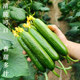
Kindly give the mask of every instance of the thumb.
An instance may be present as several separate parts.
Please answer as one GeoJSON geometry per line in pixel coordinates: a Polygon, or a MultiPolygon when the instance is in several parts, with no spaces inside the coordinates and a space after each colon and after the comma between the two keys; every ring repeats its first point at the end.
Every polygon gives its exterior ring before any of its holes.
{"type": "Polygon", "coordinates": [[[57,34],[55,35],[61,36],[59,35],[63,36],[64,36],[64,35],[59,28],[55,25],[50,25],[47,27],[51,30],[57,34]]]}
{"type": "Polygon", "coordinates": [[[67,39],[66,38],[65,36],[61,31],[56,25],[49,25],[48,28],[54,32],[55,34],[56,32],[56,34],[60,39],[63,43],[65,43],[67,39]]]}

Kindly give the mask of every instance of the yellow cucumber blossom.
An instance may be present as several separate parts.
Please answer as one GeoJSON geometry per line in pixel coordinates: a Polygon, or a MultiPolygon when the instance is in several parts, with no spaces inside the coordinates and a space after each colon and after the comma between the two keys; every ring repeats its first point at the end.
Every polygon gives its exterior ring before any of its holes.
{"type": "Polygon", "coordinates": [[[32,16],[30,14],[28,18],[27,16],[27,21],[32,21],[30,20],[36,19],[32,16]]]}
{"type": "Polygon", "coordinates": [[[15,30],[19,33],[24,31],[24,29],[20,27],[15,27],[15,30]]]}
{"type": "Polygon", "coordinates": [[[29,22],[28,20],[26,25],[24,22],[23,27],[28,28],[31,26],[30,21],[29,22]]]}
{"type": "Polygon", "coordinates": [[[16,38],[17,37],[19,36],[17,32],[14,30],[12,30],[12,32],[16,38]]]}
{"type": "Polygon", "coordinates": [[[23,32],[25,30],[23,28],[19,27],[18,26],[19,32],[23,32]]]}
{"type": "Polygon", "coordinates": [[[15,29],[18,33],[19,31],[18,27],[15,27],[15,29]]]}
{"type": "Polygon", "coordinates": [[[27,28],[30,28],[31,24],[30,21],[34,19],[34,17],[30,15],[28,16],[27,17],[27,23],[26,25],[24,22],[23,27],[27,28]]]}

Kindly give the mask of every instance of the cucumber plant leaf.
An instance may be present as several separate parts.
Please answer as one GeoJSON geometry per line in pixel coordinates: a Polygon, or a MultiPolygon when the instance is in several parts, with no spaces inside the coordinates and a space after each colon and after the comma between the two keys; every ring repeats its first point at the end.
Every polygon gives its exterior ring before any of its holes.
{"type": "Polygon", "coordinates": [[[45,80],[45,77],[43,75],[39,75],[41,76],[38,76],[38,80],[45,80]]]}
{"type": "Polygon", "coordinates": [[[15,39],[13,35],[8,28],[1,23],[0,24],[0,39],[7,40],[7,41],[11,41],[12,43],[16,42],[14,41],[15,39]]]}
{"type": "Polygon", "coordinates": [[[33,2],[32,6],[33,10],[40,11],[48,11],[51,10],[47,7],[44,7],[44,5],[42,3],[38,2],[34,1],[36,2],[33,2]]]}
{"type": "MultiPolygon", "coordinates": [[[[0,22],[0,30],[1,28],[0,35],[0,39],[10,41],[13,43],[13,49],[9,49],[8,52],[5,53],[9,54],[9,60],[7,61],[9,65],[9,67],[5,69],[9,72],[9,73],[7,77],[5,77],[3,74],[2,77],[8,78],[10,78],[22,76],[28,76],[28,72],[29,74],[28,69],[28,65],[26,60],[23,54],[22,53],[23,50],[16,39],[10,31],[9,29],[7,32],[2,31],[5,29],[7,29],[7,27],[6,27],[2,24],[0,22]]],[[[5,52],[1,53],[4,54],[4,53],[5,52]]],[[[4,73],[4,68],[3,71],[4,73]]]]}
{"type": "Polygon", "coordinates": [[[76,13],[75,17],[80,17],[80,11],[76,13]]]}
{"type": "Polygon", "coordinates": [[[3,8],[0,8],[0,22],[2,22],[3,10],[3,8]]]}
{"type": "MultiPolygon", "coordinates": [[[[73,68],[71,77],[75,79],[73,80],[80,80],[80,62],[76,63],[75,62],[72,66],[73,68]]],[[[72,80],[72,79],[71,78],[71,80],[72,80]]]]}
{"type": "Polygon", "coordinates": [[[0,80],[6,80],[4,78],[0,78],[0,80]]]}
{"type": "Polygon", "coordinates": [[[3,62],[1,60],[0,62],[0,73],[1,71],[3,66],[3,62]]]}
{"type": "Polygon", "coordinates": [[[0,80],[20,80],[20,77],[15,77],[13,78],[0,78],[0,80]]]}
{"type": "Polygon", "coordinates": [[[80,31],[79,26],[74,26],[76,27],[72,27],[72,29],[70,29],[67,33],[66,32],[67,36],[71,36],[75,37],[79,35],[80,35],[80,31]]]}
{"type": "Polygon", "coordinates": [[[16,77],[12,78],[8,78],[4,80],[20,80],[20,77],[16,77]]]}
{"type": "Polygon", "coordinates": [[[76,22],[72,23],[69,23],[70,28],[71,27],[80,26],[80,22],[76,22]]]}
{"type": "Polygon", "coordinates": [[[11,41],[0,39],[0,50],[4,49],[4,47],[8,47],[8,49],[12,47],[12,45],[11,41]]]}
{"type": "MultiPolygon", "coordinates": [[[[26,60],[23,54],[22,55],[22,50],[18,49],[20,48],[17,48],[13,49],[9,49],[8,52],[4,52],[5,55],[5,53],[9,55],[9,58],[7,62],[8,63],[8,67],[6,69],[7,70],[8,74],[7,76],[3,75],[3,74],[2,72],[2,77],[9,78],[17,77],[22,76],[27,76],[29,74],[27,61],[26,60]]],[[[3,68],[3,73],[5,70],[5,68],[4,70],[3,68]]]]}
{"type": "Polygon", "coordinates": [[[28,62],[29,68],[29,74],[31,75],[24,77],[23,76],[23,80],[35,80],[35,76],[37,72],[37,70],[33,67],[33,63],[32,62],[28,62]]]}
{"type": "Polygon", "coordinates": [[[12,19],[19,21],[21,21],[25,20],[26,16],[25,14],[25,10],[24,9],[11,6],[9,6],[10,11],[10,15],[12,19]]]}

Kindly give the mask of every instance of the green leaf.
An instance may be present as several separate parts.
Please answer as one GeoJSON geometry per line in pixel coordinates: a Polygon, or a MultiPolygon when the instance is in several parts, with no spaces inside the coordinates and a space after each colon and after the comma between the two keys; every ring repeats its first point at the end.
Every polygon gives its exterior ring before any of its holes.
{"type": "Polygon", "coordinates": [[[25,14],[25,10],[21,8],[17,8],[12,6],[9,7],[10,11],[10,14],[11,18],[18,21],[22,21],[25,20],[26,16],[25,14]]]}
{"type": "Polygon", "coordinates": [[[72,23],[69,23],[70,28],[71,27],[80,26],[80,22],[76,22],[72,23]]]}
{"type": "Polygon", "coordinates": [[[76,63],[72,65],[73,69],[73,74],[74,72],[73,76],[75,77],[75,80],[80,80],[80,62],[79,62],[77,63],[76,63]]]}
{"type": "Polygon", "coordinates": [[[74,26],[76,27],[71,27],[73,28],[66,33],[68,34],[66,35],[75,37],[79,35],[80,35],[80,31],[79,26],[74,26]]]}
{"type": "Polygon", "coordinates": [[[77,7],[80,8],[80,1],[78,2],[77,3],[77,7]]]}
{"type": "Polygon", "coordinates": [[[67,2],[67,7],[70,8],[71,8],[77,4],[77,0],[71,0],[68,4],[67,2]]]}
{"type": "Polygon", "coordinates": [[[43,20],[48,21],[50,21],[51,18],[46,14],[45,14],[42,16],[43,20]]]}
{"type": "Polygon", "coordinates": [[[15,39],[13,35],[8,28],[1,23],[0,24],[0,39],[6,40],[10,41],[14,43],[15,41],[14,42],[15,39]]]}
{"type": "Polygon", "coordinates": [[[61,12],[65,13],[66,7],[66,6],[65,2],[60,2],[59,4],[58,2],[58,7],[59,7],[61,12]]]}
{"type": "Polygon", "coordinates": [[[26,77],[23,77],[23,80],[35,80],[35,76],[37,72],[35,68],[34,70],[33,63],[32,62],[28,62],[29,68],[29,73],[30,75],[26,77]]]}
{"type": "Polygon", "coordinates": [[[45,77],[43,75],[39,75],[41,76],[38,76],[38,80],[45,80],[45,77]]]}
{"type": "Polygon", "coordinates": [[[50,0],[43,0],[44,3],[46,3],[50,0]]]}
{"type": "Polygon", "coordinates": [[[2,21],[3,13],[3,9],[1,7],[0,9],[0,23],[2,21]]]}
{"type": "Polygon", "coordinates": [[[13,78],[0,78],[0,80],[20,80],[20,77],[15,77],[13,78]]]}
{"type": "Polygon", "coordinates": [[[3,62],[1,60],[0,62],[0,73],[1,71],[3,66],[3,62]]]}
{"type": "Polygon", "coordinates": [[[11,42],[13,45],[13,47],[17,47],[22,49],[17,40],[9,29],[1,23],[0,24],[0,39],[7,40],[7,41],[11,41],[11,42]],[[5,32],[5,30],[6,30],[6,31],[5,32]]]}
{"type": "Polygon", "coordinates": [[[11,41],[0,39],[0,50],[5,49],[3,48],[7,46],[8,48],[8,49],[12,47],[12,45],[11,41]]]}
{"type": "Polygon", "coordinates": [[[36,2],[33,2],[32,6],[33,10],[45,11],[49,11],[50,9],[49,8],[44,6],[42,3],[38,2],[34,1],[36,2]]]}
{"type": "Polygon", "coordinates": [[[41,7],[42,9],[43,4],[39,2],[34,2],[32,6],[34,10],[40,10],[41,7]]]}
{"type": "MultiPolygon", "coordinates": [[[[16,77],[23,76],[28,76],[29,74],[27,73],[29,73],[28,69],[28,65],[26,60],[23,54],[22,55],[22,50],[21,50],[17,48],[13,49],[9,49],[9,51],[4,53],[10,54],[9,55],[9,58],[7,62],[9,66],[5,69],[9,72],[8,73],[7,77],[5,77],[2,73],[2,77],[8,78],[16,77]]],[[[3,73],[5,70],[4,68],[3,73]]]]}
{"type": "Polygon", "coordinates": [[[33,67],[35,65],[31,62],[28,62],[29,66],[29,71],[30,75],[26,77],[23,77],[23,80],[35,80],[35,76],[37,75],[37,80],[45,80],[45,79],[44,75],[38,74],[37,70],[33,67]]]}
{"type": "MultiPolygon", "coordinates": [[[[5,78],[10,78],[22,76],[29,76],[28,72],[29,74],[28,69],[28,65],[26,60],[23,54],[22,53],[23,50],[19,44],[17,40],[10,31],[9,29],[8,32],[4,32],[4,29],[7,29],[4,25],[0,23],[0,39],[7,40],[7,41],[11,41],[13,44],[14,49],[8,49],[10,50],[6,53],[9,54],[9,60],[7,61],[9,65],[9,68],[8,66],[7,70],[9,73],[7,77],[5,78]]],[[[5,77],[4,75],[3,77],[5,77]]]]}
{"type": "Polygon", "coordinates": [[[4,78],[0,78],[0,80],[6,80],[4,78]]]}
{"type": "Polygon", "coordinates": [[[4,49],[5,45],[6,46],[9,48],[11,48],[13,43],[13,39],[14,41],[13,37],[14,38],[12,34],[9,30],[9,29],[5,27],[1,22],[0,25],[0,50],[4,49]]]}
{"type": "Polygon", "coordinates": [[[80,11],[76,13],[75,17],[80,17],[80,11]]]}
{"type": "Polygon", "coordinates": [[[16,1],[11,1],[9,4],[9,6],[14,6],[15,2],[16,1]]]}
{"type": "Polygon", "coordinates": [[[48,11],[51,10],[47,7],[41,7],[40,10],[43,11],[48,11]]]}
{"type": "Polygon", "coordinates": [[[4,80],[20,80],[20,77],[16,77],[12,78],[8,78],[4,80]]]}

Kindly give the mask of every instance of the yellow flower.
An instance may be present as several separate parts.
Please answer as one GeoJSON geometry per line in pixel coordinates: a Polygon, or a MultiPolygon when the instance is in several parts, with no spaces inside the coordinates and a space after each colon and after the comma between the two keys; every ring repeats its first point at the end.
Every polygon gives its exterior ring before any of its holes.
{"type": "Polygon", "coordinates": [[[28,20],[26,25],[24,22],[23,27],[28,28],[31,26],[30,22],[28,20]]]}
{"type": "Polygon", "coordinates": [[[27,24],[26,25],[24,22],[23,27],[27,28],[25,27],[28,27],[27,24]]]}
{"type": "Polygon", "coordinates": [[[18,33],[19,30],[18,27],[15,27],[15,29],[18,33]]]}
{"type": "Polygon", "coordinates": [[[27,26],[30,27],[31,26],[30,21],[27,21],[27,26]]]}
{"type": "Polygon", "coordinates": [[[23,28],[19,27],[18,28],[19,32],[23,32],[25,30],[23,28]]]}
{"type": "Polygon", "coordinates": [[[19,33],[24,31],[24,29],[20,27],[15,27],[15,30],[19,33]]]}
{"type": "Polygon", "coordinates": [[[12,32],[16,38],[17,37],[19,36],[17,32],[14,30],[12,30],[12,32]]]}
{"type": "Polygon", "coordinates": [[[30,21],[34,19],[34,17],[30,15],[29,16],[28,18],[27,16],[27,21],[30,21]]]}

